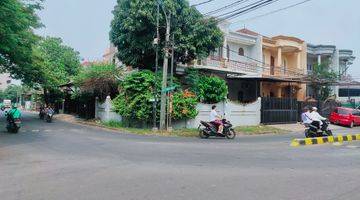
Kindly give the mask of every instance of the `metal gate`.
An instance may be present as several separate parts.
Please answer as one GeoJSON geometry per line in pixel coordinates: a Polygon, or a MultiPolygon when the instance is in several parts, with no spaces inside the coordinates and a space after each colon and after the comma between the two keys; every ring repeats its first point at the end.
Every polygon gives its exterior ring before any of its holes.
{"type": "Polygon", "coordinates": [[[261,123],[266,124],[287,123],[296,123],[298,119],[298,103],[296,99],[284,98],[263,97],[261,103],[261,123]]]}

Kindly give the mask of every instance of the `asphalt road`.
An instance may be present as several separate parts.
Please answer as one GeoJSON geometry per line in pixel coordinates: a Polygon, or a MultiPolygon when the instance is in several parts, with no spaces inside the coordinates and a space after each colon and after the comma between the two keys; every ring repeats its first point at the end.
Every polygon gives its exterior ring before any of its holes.
{"type": "MultiPolygon", "coordinates": [[[[35,114],[25,114],[20,134],[7,134],[4,127],[0,127],[0,200],[25,200],[29,199],[44,200],[99,200],[145,200],[179,200],[196,200],[259,199],[274,200],[289,199],[294,200],[335,199],[360,200],[359,186],[360,170],[360,143],[354,142],[341,145],[325,145],[290,148],[290,139],[303,136],[299,134],[289,134],[278,136],[271,135],[263,136],[241,136],[232,141],[221,139],[202,140],[197,138],[182,138],[128,135],[91,127],[81,126],[59,121],[49,124],[37,119],[35,114]]],[[[360,129],[338,129],[346,133],[354,133],[360,129]]]]}

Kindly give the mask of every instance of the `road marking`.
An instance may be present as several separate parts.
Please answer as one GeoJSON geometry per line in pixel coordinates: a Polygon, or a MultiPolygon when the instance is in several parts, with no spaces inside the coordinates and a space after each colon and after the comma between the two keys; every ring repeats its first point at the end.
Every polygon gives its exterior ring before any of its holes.
{"type": "Polygon", "coordinates": [[[333,143],[334,145],[341,144],[345,141],[349,141],[347,142],[353,141],[360,140],[360,134],[357,134],[353,135],[350,134],[346,135],[339,135],[334,137],[334,136],[321,137],[313,138],[297,139],[293,139],[290,145],[294,147],[309,145],[322,144],[329,143],[333,143]]]}

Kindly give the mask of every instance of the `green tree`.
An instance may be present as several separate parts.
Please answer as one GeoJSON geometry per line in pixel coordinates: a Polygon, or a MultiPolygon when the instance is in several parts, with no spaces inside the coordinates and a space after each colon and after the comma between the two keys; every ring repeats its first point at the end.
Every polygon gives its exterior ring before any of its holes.
{"type": "Polygon", "coordinates": [[[318,100],[324,100],[328,98],[330,96],[331,92],[331,87],[330,89],[331,84],[335,82],[338,78],[337,74],[333,71],[330,68],[328,63],[322,63],[322,64],[314,66],[312,71],[309,75],[308,77],[311,83],[310,82],[310,87],[314,90],[316,97],[314,97],[318,100]]]}
{"type": "Polygon", "coordinates": [[[33,31],[41,26],[38,16],[36,14],[37,10],[41,9],[41,1],[31,0],[26,1],[20,0],[0,0],[0,62],[1,70],[10,72],[16,79],[20,79],[25,83],[30,83],[37,80],[38,77],[36,73],[37,70],[32,63],[33,54],[32,50],[39,38],[35,35],[33,31]]]}
{"type": "MultiPolygon", "coordinates": [[[[154,46],[152,45],[153,41],[156,36],[156,32],[157,0],[118,0],[115,8],[113,12],[114,16],[111,26],[110,38],[112,43],[118,48],[118,57],[124,64],[135,67],[151,69],[154,65],[155,55],[154,46]]],[[[174,35],[176,48],[175,55],[175,61],[184,62],[188,62],[196,58],[202,58],[208,56],[209,53],[217,48],[222,46],[223,39],[221,30],[217,27],[217,23],[215,19],[211,18],[204,18],[200,12],[195,8],[190,6],[188,0],[161,0],[163,6],[166,11],[172,13],[171,24],[171,30],[174,35]]],[[[159,45],[159,49],[163,49],[165,45],[164,39],[165,37],[165,29],[163,28],[166,23],[164,14],[161,11],[160,22],[160,36],[161,40],[159,45]]]]}
{"type": "Polygon", "coordinates": [[[74,78],[74,82],[76,86],[80,88],[81,92],[90,93],[100,98],[100,100],[105,100],[106,96],[109,95],[114,99],[118,93],[118,89],[119,81],[123,74],[123,71],[119,68],[112,64],[104,63],[95,63],[87,67],[81,69],[79,74],[74,78]]]}
{"type": "Polygon", "coordinates": [[[45,37],[47,38],[42,39],[34,49],[34,60],[33,65],[35,65],[38,70],[37,75],[39,78],[38,82],[44,91],[44,97],[45,103],[55,103],[49,101],[55,101],[61,97],[58,87],[71,81],[72,77],[78,74],[80,67],[80,60],[79,53],[70,47],[63,44],[62,40],[59,38],[45,37]]]}
{"type": "Polygon", "coordinates": [[[17,100],[21,95],[23,92],[22,86],[14,85],[9,85],[3,92],[2,90],[0,94],[1,96],[1,100],[8,99],[12,101],[13,102],[17,102],[17,100]]]}

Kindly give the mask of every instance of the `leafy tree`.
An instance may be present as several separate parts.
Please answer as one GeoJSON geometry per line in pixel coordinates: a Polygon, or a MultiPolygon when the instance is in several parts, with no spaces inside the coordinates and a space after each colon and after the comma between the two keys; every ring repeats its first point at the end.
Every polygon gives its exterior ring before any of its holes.
{"type": "MultiPolygon", "coordinates": [[[[150,69],[154,65],[155,55],[154,47],[152,43],[156,35],[157,0],[117,0],[117,5],[113,11],[114,17],[111,26],[110,38],[112,43],[118,48],[118,58],[125,64],[131,66],[150,69]]],[[[176,47],[175,56],[175,61],[188,62],[197,58],[202,58],[208,56],[209,52],[214,50],[222,45],[222,32],[217,26],[216,20],[212,18],[204,18],[200,12],[193,7],[190,8],[188,0],[162,0],[162,5],[166,11],[172,13],[171,24],[171,30],[174,35],[176,47]]],[[[161,11],[160,22],[160,35],[161,41],[159,45],[160,50],[164,48],[165,29],[163,28],[166,23],[164,14],[161,11]]]]}
{"type": "Polygon", "coordinates": [[[118,93],[118,88],[119,80],[122,76],[123,73],[121,69],[112,64],[104,63],[94,63],[88,67],[80,69],[80,72],[74,79],[75,84],[80,88],[81,92],[90,93],[100,98],[100,100],[105,100],[106,96],[109,95],[114,99],[118,93]]]}
{"type": "Polygon", "coordinates": [[[80,60],[79,53],[70,47],[63,44],[62,40],[59,38],[46,37],[40,41],[38,45],[34,49],[34,61],[33,65],[34,65],[40,70],[36,73],[39,78],[38,82],[43,89],[44,93],[45,103],[49,103],[50,98],[55,101],[59,98],[61,98],[58,87],[69,82],[73,76],[77,75],[79,71],[80,67],[80,60]]]}
{"type": "Polygon", "coordinates": [[[41,26],[39,19],[36,14],[37,10],[41,9],[41,1],[31,0],[26,1],[20,0],[0,0],[0,62],[1,70],[10,72],[16,79],[20,79],[25,83],[30,83],[36,81],[38,77],[36,72],[37,68],[32,63],[33,54],[32,50],[39,38],[34,34],[33,30],[41,26]]]}
{"type": "Polygon", "coordinates": [[[23,93],[23,89],[22,86],[14,85],[9,85],[4,91],[0,91],[0,97],[1,101],[5,99],[8,99],[12,101],[13,102],[17,102],[17,100],[21,95],[23,93]]]}
{"type": "Polygon", "coordinates": [[[312,71],[309,75],[308,77],[310,81],[311,82],[310,87],[312,87],[315,93],[316,97],[316,99],[320,100],[324,100],[328,98],[330,96],[331,90],[330,85],[331,87],[331,83],[335,82],[338,78],[336,73],[331,70],[328,63],[322,63],[322,64],[314,66],[312,71]]]}

